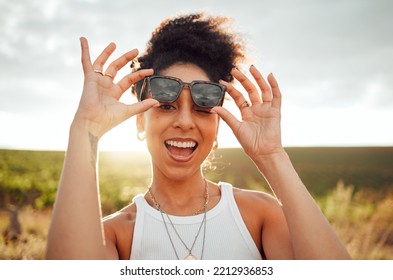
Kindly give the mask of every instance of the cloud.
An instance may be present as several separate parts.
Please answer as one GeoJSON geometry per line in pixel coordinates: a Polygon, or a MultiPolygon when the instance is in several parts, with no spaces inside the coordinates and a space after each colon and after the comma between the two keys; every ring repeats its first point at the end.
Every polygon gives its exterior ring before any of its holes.
{"type": "Polygon", "coordinates": [[[142,51],[152,31],[163,18],[177,13],[203,10],[213,14],[226,15],[234,18],[237,28],[244,36],[250,48],[250,55],[263,73],[274,72],[281,85],[287,106],[304,110],[319,108],[358,108],[363,106],[369,109],[393,108],[393,96],[391,92],[393,85],[393,38],[391,34],[393,1],[370,1],[364,0],[334,1],[242,1],[229,4],[225,1],[183,1],[177,0],[148,3],[144,1],[45,0],[39,1],[27,0],[25,1],[0,1],[0,35],[2,39],[0,46],[1,81],[0,88],[0,112],[19,115],[24,119],[27,113],[41,115],[52,112],[58,112],[54,117],[63,126],[72,116],[79,100],[83,79],[80,63],[79,36],[89,37],[92,58],[96,57],[109,42],[114,41],[118,46],[117,55],[136,47],[142,51]]]}
{"type": "Polygon", "coordinates": [[[283,5],[276,9],[268,10],[266,17],[261,16],[263,23],[259,25],[259,33],[267,36],[257,36],[255,40],[256,46],[261,46],[262,60],[275,60],[272,68],[278,69],[290,92],[290,102],[296,103],[300,100],[313,101],[309,105],[330,106],[346,106],[360,102],[371,94],[376,94],[385,101],[381,104],[377,102],[371,106],[393,106],[393,97],[390,93],[390,82],[393,72],[393,38],[390,34],[390,28],[393,24],[393,19],[391,15],[393,5],[388,1],[331,1],[327,2],[313,1],[301,4],[297,1],[290,5],[283,5]],[[374,84],[379,83],[380,92],[376,93],[367,91],[370,80],[374,84]]]}

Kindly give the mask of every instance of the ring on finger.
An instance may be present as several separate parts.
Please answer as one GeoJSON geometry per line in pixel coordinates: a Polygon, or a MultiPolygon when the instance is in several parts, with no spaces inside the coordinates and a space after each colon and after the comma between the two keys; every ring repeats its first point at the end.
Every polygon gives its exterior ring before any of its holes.
{"type": "Polygon", "coordinates": [[[250,106],[247,100],[246,100],[240,105],[240,109],[242,109],[250,106]]]}
{"type": "Polygon", "coordinates": [[[112,79],[113,79],[113,75],[106,73],[105,72],[104,76],[107,76],[111,78],[112,79]]]}
{"type": "Polygon", "coordinates": [[[98,70],[94,70],[94,72],[99,74],[103,76],[104,75],[102,71],[98,70]]]}

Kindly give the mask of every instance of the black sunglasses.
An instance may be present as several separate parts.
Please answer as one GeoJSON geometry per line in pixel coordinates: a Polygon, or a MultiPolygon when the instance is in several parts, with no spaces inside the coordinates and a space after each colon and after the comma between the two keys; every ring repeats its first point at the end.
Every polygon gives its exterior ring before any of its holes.
{"type": "Polygon", "coordinates": [[[226,88],[225,86],[214,82],[196,80],[189,83],[183,82],[182,80],[175,77],[165,76],[151,76],[144,79],[143,84],[140,91],[137,95],[139,101],[149,98],[155,99],[162,103],[171,103],[177,100],[181,92],[186,84],[189,88],[191,93],[192,99],[197,106],[208,108],[211,108],[215,106],[222,106],[224,99],[226,88]]]}

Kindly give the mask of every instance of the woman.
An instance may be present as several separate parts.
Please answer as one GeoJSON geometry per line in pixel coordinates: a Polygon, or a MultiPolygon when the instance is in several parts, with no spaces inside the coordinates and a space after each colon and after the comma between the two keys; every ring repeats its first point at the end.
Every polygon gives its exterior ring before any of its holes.
{"type": "Polygon", "coordinates": [[[266,81],[253,65],[249,70],[255,84],[235,67],[244,59],[243,48],[238,38],[226,28],[227,19],[196,14],[166,20],[155,30],[146,51],[133,66],[135,70],[115,84],[113,80],[120,69],[137,57],[137,50],[132,50],[111,63],[104,72],[103,66],[116,48],[111,43],[92,64],[90,58],[87,40],[81,37],[82,61],[85,79],[81,100],[70,130],[69,144],[60,183],[48,239],[47,257],[53,259],[306,259],[346,259],[350,257],[343,245],[297,175],[281,143],[280,119],[281,95],[276,79],[270,74],[266,81]],[[97,141],[112,128],[132,116],[136,116],[138,132],[145,137],[151,157],[153,177],[147,192],[134,198],[130,205],[102,220],[101,215],[97,176],[97,141]],[[259,192],[237,189],[226,183],[217,184],[206,180],[200,168],[216,144],[220,118],[229,125],[239,142],[269,183],[275,197],[259,192]],[[238,120],[226,109],[221,107],[226,91],[230,94],[240,111],[243,120],[238,120]],[[140,103],[126,105],[117,101],[131,85],[140,103]],[[240,82],[247,96],[232,85],[234,79],[240,82]]]}

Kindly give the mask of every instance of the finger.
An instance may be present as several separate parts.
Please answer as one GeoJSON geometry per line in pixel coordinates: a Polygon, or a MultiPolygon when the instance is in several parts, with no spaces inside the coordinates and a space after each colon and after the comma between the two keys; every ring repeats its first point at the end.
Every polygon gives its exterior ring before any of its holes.
{"type": "Polygon", "coordinates": [[[118,82],[117,84],[119,87],[121,91],[120,95],[126,91],[131,85],[143,79],[148,76],[150,76],[153,74],[153,70],[151,69],[145,69],[135,72],[131,73],[127,75],[118,82]]]}
{"type": "Polygon", "coordinates": [[[217,113],[228,125],[231,128],[235,135],[236,137],[240,126],[241,122],[231,113],[226,109],[220,106],[219,106],[211,108],[211,111],[217,113]]]}
{"type": "Polygon", "coordinates": [[[236,89],[232,84],[225,81],[220,80],[220,83],[226,86],[227,90],[227,91],[231,97],[232,97],[236,104],[239,108],[243,117],[244,110],[242,110],[250,106],[249,105],[248,102],[241,92],[236,89]]]}
{"type": "Polygon", "coordinates": [[[137,49],[134,49],[121,56],[121,57],[117,59],[110,64],[105,72],[105,76],[109,76],[110,78],[114,79],[117,74],[118,71],[122,68],[130,61],[134,59],[138,54],[139,53],[137,49]]]}
{"type": "Polygon", "coordinates": [[[116,47],[115,43],[112,42],[106,47],[93,63],[93,68],[94,70],[103,71],[103,67],[104,65],[107,61],[111,54],[115,51],[116,47]]]}
{"type": "Polygon", "coordinates": [[[265,102],[271,102],[273,98],[272,92],[271,89],[265,80],[262,75],[257,68],[253,65],[250,68],[250,72],[254,78],[258,85],[261,90],[262,94],[262,101],[265,102]]]}
{"type": "Polygon", "coordinates": [[[282,95],[277,82],[273,74],[271,73],[270,73],[267,78],[268,78],[268,81],[272,90],[273,99],[272,102],[272,106],[278,108],[282,107],[281,106],[282,99],[282,95]]]}
{"type": "Polygon", "coordinates": [[[91,61],[89,49],[88,41],[85,37],[81,37],[80,39],[81,49],[81,59],[83,71],[86,77],[87,74],[93,70],[93,67],[91,61]]]}
{"type": "Polygon", "coordinates": [[[242,85],[243,87],[247,92],[249,96],[250,100],[252,104],[256,103],[260,103],[261,101],[258,91],[254,84],[247,78],[247,76],[240,71],[236,69],[233,69],[231,73],[242,85]]]}
{"type": "Polygon", "coordinates": [[[128,118],[133,116],[144,112],[160,104],[157,100],[153,99],[144,99],[146,100],[129,105],[127,105],[127,112],[128,118]]]}

